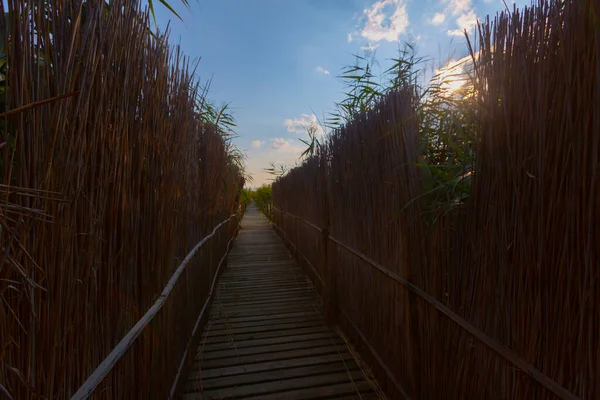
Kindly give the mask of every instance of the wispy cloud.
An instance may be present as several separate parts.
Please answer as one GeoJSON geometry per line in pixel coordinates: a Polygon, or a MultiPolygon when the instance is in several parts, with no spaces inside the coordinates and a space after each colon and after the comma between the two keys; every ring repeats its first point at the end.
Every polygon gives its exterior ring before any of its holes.
{"type": "Polygon", "coordinates": [[[405,33],[409,23],[409,18],[404,0],[382,0],[374,3],[371,7],[364,10],[363,12],[366,19],[364,26],[360,32],[361,36],[372,42],[378,42],[384,40],[391,42],[398,41],[400,34],[405,33]]]}
{"type": "Polygon", "coordinates": [[[471,10],[466,13],[462,14],[456,19],[456,23],[459,29],[448,30],[448,35],[453,36],[460,36],[464,35],[465,30],[470,34],[477,25],[477,18],[474,10],[471,10]]]}
{"type": "Polygon", "coordinates": [[[433,18],[427,22],[436,26],[446,22],[448,16],[455,17],[456,28],[447,30],[447,34],[450,36],[463,36],[465,29],[468,33],[472,33],[477,24],[477,17],[474,9],[472,5],[472,0],[442,0],[442,3],[446,5],[442,12],[436,12],[433,18]]]}
{"type": "Polygon", "coordinates": [[[314,127],[316,135],[323,135],[324,131],[323,127],[319,124],[318,124],[316,115],[312,114],[301,114],[299,118],[289,119],[284,120],[284,125],[287,126],[287,131],[295,133],[307,133],[309,128],[314,127]]]}
{"type": "Polygon", "coordinates": [[[348,39],[348,41],[349,43],[353,41],[353,35],[352,33],[348,33],[347,37],[348,39]]]}
{"type": "Polygon", "coordinates": [[[468,12],[472,9],[472,5],[471,0],[446,0],[447,3],[449,3],[447,9],[445,9],[453,14],[451,15],[455,15],[463,14],[468,12]]]}
{"type": "Polygon", "coordinates": [[[285,147],[285,146],[289,146],[289,142],[286,140],[282,138],[277,138],[271,141],[271,148],[275,149],[279,149],[285,147]]]}
{"type": "Polygon", "coordinates": [[[301,146],[295,146],[289,141],[285,139],[281,138],[277,138],[271,141],[271,148],[279,152],[286,153],[298,154],[298,155],[302,153],[303,149],[301,146]]]}
{"type": "Polygon", "coordinates": [[[318,72],[322,73],[326,75],[330,75],[330,72],[322,67],[321,66],[317,66],[315,70],[318,72]]]}
{"type": "Polygon", "coordinates": [[[434,16],[430,21],[431,24],[436,26],[441,24],[444,23],[445,19],[446,18],[444,13],[437,12],[434,16]]]}
{"type": "Polygon", "coordinates": [[[371,51],[371,52],[376,50],[379,46],[379,44],[377,43],[375,44],[370,44],[363,46],[360,47],[361,50],[366,51],[371,51]]]}
{"type": "Polygon", "coordinates": [[[253,148],[260,148],[264,143],[264,142],[259,140],[255,140],[254,142],[253,140],[251,144],[253,148]]]}

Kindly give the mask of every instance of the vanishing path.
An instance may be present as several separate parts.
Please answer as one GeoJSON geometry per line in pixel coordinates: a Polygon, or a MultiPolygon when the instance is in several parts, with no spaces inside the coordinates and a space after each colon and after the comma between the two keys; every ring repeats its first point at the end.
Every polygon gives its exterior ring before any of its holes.
{"type": "Polygon", "coordinates": [[[292,258],[281,240],[272,230],[268,221],[251,203],[242,221],[242,228],[229,256],[227,268],[220,279],[217,293],[186,389],[185,400],[198,399],[327,399],[331,398],[356,399],[380,399],[346,344],[336,332],[327,326],[320,310],[320,300],[311,283],[301,268],[292,258]]]}

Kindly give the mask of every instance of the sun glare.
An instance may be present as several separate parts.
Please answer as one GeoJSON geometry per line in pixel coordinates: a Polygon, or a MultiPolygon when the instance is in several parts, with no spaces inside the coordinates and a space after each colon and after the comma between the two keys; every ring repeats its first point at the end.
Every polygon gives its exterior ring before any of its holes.
{"type": "Polygon", "coordinates": [[[469,79],[467,72],[468,65],[472,62],[471,56],[468,56],[458,60],[451,60],[444,66],[436,70],[432,81],[438,85],[442,95],[451,96],[464,96],[463,90],[468,83],[469,79]]]}

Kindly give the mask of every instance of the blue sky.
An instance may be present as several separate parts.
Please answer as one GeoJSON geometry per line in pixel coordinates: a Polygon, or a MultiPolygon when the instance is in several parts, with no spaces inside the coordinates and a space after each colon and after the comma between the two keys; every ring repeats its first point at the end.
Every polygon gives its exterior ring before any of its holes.
{"type": "MultiPolygon", "coordinates": [[[[417,45],[417,55],[430,60],[422,66],[431,70],[468,55],[462,29],[472,32],[476,21],[506,8],[501,0],[223,0],[190,0],[191,9],[187,9],[177,0],[168,0],[182,17],[183,23],[156,1],[157,25],[163,29],[170,20],[171,42],[180,44],[185,54],[194,59],[200,59],[198,77],[202,80],[213,78],[209,97],[217,103],[230,102],[238,126],[236,144],[247,156],[247,166],[254,179],[250,186],[256,187],[272,178],[262,170],[271,163],[294,165],[304,147],[299,138],[306,138],[306,127],[334,109],[335,103],[343,98],[343,85],[335,78],[344,66],[354,64],[353,54],[363,54],[366,47],[375,48],[376,59],[385,67],[387,60],[397,55],[398,47],[408,40],[417,45]]],[[[530,1],[517,0],[519,8],[530,1]]],[[[511,9],[513,0],[507,0],[511,9]]]]}

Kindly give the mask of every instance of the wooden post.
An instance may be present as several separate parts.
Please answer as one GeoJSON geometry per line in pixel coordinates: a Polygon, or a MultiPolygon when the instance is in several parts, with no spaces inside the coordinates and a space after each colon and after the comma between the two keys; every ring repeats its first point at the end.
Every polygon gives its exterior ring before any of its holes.
{"type": "Polygon", "coordinates": [[[321,232],[322,248],[323,246],[322,262],[324,274],[323,279],[325,285],[323,294],[324,302],[324,312],[326,321],[328,325],[334,325],[338,322],[336,320],[337,312],[337,294],[335,288],[335,278],[333,268],[333,264],[330,259],[330,255],[332,256],[329,243],[329,232],[328,228],[323,228],[321,232]]]}
{"type": "Polygon", "coordinates": [[[298,241],[298,218],[299,217],[295,216],[294,217],[295,225],[294,223],[295,231],[295,244],[294,242],[295,256],[296,260],[299,260],[298,241]]]}
{"type": "Polygon", "coordinates": [[[329,194],[330,193],[327,178],[327,158],[325,152],[321,151],[319,154],[320,159],[319,166],[319,174],[317,180],[317,190],[321,197],[320,207],[321,209],[321,222],[322,226],[321,233],[321,238],[323,250],[322,255],[323,274],[322,278],[324,282],[323,294],[325,319],[328,325],[334,325],[338,323],[338,315],[339,315],[336,278],[335,273],[335,250],[330,242],[331,213],[329,207],[330,203],[329,194]]]}

